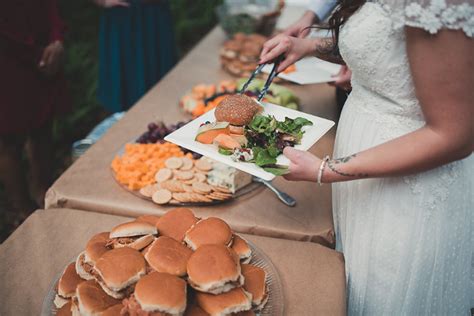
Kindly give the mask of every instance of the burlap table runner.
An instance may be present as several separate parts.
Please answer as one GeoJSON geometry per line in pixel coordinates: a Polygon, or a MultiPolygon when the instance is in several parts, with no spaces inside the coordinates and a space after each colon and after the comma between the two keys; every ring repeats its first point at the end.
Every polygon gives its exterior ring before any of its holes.
{"type": "MultiPolygon", "coordinates": [[[[110,168],[110,162],[125,143],[133,140],[145,130],[148,123],[153,119],[159,119],[169,123],[190,118],[178,108],[178,99],[194,85],[200,83],[210,83],[232,78],[220,69],[218,58],[218,51],[225,38],[221,28],[216,28],[202,41],[161,81],[152,89],[94,146],[59,178],[49,191],[46,200],[46,208],[64,207],[118,215],[137,216],[143,214],[163,214],[167,209],[141,199],[124,190],[113,179],[110,168]]],[[[314,184],[288,182],[282,179],[275,179],[274,184],[297,199],[297,206],[293,208],[286,207],[267,189],[258,190],[231,203],[219,206],[194,208],[199,216],[219,216],[229,222],[234,229],[240,232],[265,236],[318,242],[329,246],[334,245],[330,193],[330,186],[319,187],[314,184]]],[[[335,120],[334,89],[326,84],[289,87],[300,97],[303,111],[335,120]]],[[[334,128],[310,150],[320,156],[333,152],[334,128]]]]}
{"type": "MultiPolygon", "coordinates": [[[[45,295],[54,278],[58,276],[62,269],[82,251],[88,239],[95,233],[109,230],[117,224],[129,220],[131,218],[67,209],[38,210],[24,222],[0,247],[0,315],[39,315],[45,295]]],[[[314,243],[292,241],[258,236],[244,235],[244,237],[251,241],[269,257],[277,269],[283,285],[286,315],[341,315],[345,313],[345,282],[344,263],[342,254],[314,243]]]]}

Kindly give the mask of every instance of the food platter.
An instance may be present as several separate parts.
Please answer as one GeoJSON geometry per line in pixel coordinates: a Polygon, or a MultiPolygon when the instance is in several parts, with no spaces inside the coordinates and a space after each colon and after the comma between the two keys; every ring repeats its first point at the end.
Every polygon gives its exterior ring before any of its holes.
{"type": "MultiPolygon", "coordinates": [[[[214,146],[201,143],[195,140],[195,136],[200,127],[207,122],[212,122],[216,121],[214,114],[215,110],[211,110],[165,137],[165,140],[171,142],[207,157],[248,173],[265,180],[270,181],[274,179],[275,175],[266,171],[254,164],[248,162],[234,161],[230,156],[226,156],[219,153],[214,146]]],[[[263,109],[263,114],[272,116],[279,121],[283,121],[287,117],[292,119],[300,117],[310,121],[312,126],[304,126],[304,135],[299,144],[295,146],[296,149],[307,150],[319,140],[335,123],[329,120],[309,114],[286,108],[269,103],[262,103],[263,109]]],[[[281,154],[277,159],[277,165],[289,165],[289,160],[281,154]]]]}
{"type": "MultiPolygon", "coordinates": [[[[264,188],[260,183],[248,181],[248,184],[239,189],[227,198],[223,199],[212,199],[212,201],[193,201],[181,202],[177,200],[173,199],[169,201],[166,205],[175,206],[209,206],[221,204],[230,202],[244,195],[251,193],[257,193],[264,188]]],[[[154,202],[151,196],[147,196],[142,194],[140,190],[134,190],[117,180],[113,170],[111,170],[111,174],[113,178],[120,187],[124,190],[144,200],[154,203],[154,202]]],[[[121,157],[124,155],[125,151],[126,144],[121,147],[117,154],[117,157],[121,157]]],[[[134,142],[131,142],[127,144],[134,144],[134,142]]],[[[250,175],[248,178],[250,179],[250,175]]]]}
{"type": "MultiPolygon", "coordinates": [[[[256,190],[263,190],[264,186],[256,182],[253,182],[239,190],[230,198],[226,200],[218,201],[220,200],[214,200],[211,202],[173,202],[167,203],[167,205],[174,206],[209,206],[222,204],[231,202],[245,195],[256,192],[256,190]]],[[[137,191],[131,190],[125,185],[120,183],[115,180],[119,186],[123,188],[126,191],[134,195],[139,198],[153,203],[152,198],[144,196],[137,191]]]]}
{"type": "MultiPolygon", "coordinates": [[[[258,315],[263,316],[280,316],[284,315],[284,297],[282,284],[278,272],[273,264],[266,254],[252,242],[248,241],[249,245],[252,250],[252,258],[250,263],[265,270],[266,274],[266,281],[268,292],[268,301],[263,310],[256,314],[258,315]]],[[[56,314],[56,308],[54,304],[54,300],[56,293],[55,288],[63,271],[59,271],[53,282],[49,286],[47,294],[43,301],[41,316],[50,316],[56,314]]],[[[75,258],[70,260],[71,262],[75,260],[75,258]]]]}

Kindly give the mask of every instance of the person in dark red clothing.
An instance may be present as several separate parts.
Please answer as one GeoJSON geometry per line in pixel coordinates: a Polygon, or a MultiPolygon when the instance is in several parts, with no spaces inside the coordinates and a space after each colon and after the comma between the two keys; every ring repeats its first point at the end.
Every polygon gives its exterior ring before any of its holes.
{"type": "Polygon", "coordinates": [[[0,180],[3,184],[12,209],[27,213],[33,206],[28,191],[24,169],[21,162],[23,150],[26,145],[30,166],[31,179],[30,183],[34,201],[42,206],[45,192],[50,184],[52,171],[51,124],[52,118],[57,114],[65,111],[69,104],[63,75],[61,69],[61,61],[63,53],[63,39],[65,27],[59,16],[56,0],[16,0],[14,1],[1,1],[0,6],[0,180]]]}

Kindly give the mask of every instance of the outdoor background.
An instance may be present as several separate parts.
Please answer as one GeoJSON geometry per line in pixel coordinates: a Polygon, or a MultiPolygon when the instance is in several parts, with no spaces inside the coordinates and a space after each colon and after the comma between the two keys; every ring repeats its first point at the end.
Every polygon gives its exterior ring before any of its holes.
{"type": "MultiPolygon", "coordinates": [[[[96,94],[98,70],[98,30],[100,11],[90,0],[58,0],[62,17],[68,28],[67,38],[65,44],[65,71],[69,82],[73,105],[73,110],[66,116],[55,121],[52,140],[55,148],[55,173],[53,177],[57,178],[71,163],[70,157],[71,147],[73,142],[86,136],[94,126],[107,116],[96,99],[96,94]]],[[[174,18],[174,28],[178,53],[181,59],[216,23],[214,8],[223,0],[208,0],[204,1],[186,0],[172,0],[170,3],[174,18]]],[[[19,223],[18,218],[6,209],[5,195],[2,188],[0,188],[0,242],[7,238],[19,223]]]]}

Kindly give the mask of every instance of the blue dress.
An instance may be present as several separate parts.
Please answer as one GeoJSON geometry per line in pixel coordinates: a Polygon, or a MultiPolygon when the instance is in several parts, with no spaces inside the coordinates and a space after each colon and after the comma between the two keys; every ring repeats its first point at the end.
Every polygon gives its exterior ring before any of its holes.
{"type": "Polygon", "coordinates": [[[176,52],[173,29],[173,23],[168,1],[161,1],[154,3],[143,3],[143,0],[129,0],[130,7],[116,7],[104,10],[100,22],[99,47],[99,70],[98,99],[105,108],[112,112],[127,110],[170,70],[176,61],[176,52]]]}

